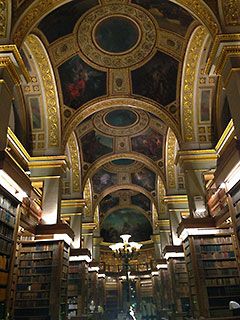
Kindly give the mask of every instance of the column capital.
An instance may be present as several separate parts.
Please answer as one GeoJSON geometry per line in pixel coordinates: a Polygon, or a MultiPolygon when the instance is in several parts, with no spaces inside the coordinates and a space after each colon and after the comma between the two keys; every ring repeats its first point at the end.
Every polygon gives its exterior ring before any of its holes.
{"type": "Polygon", "coordinates": [[[80,215],[83,216],[83,212],[84,208],[86,205],[86,201],[83,199],[70,199],[66,200],[61,200],[61,215],[68,216],[76,215],[80,215]]]}

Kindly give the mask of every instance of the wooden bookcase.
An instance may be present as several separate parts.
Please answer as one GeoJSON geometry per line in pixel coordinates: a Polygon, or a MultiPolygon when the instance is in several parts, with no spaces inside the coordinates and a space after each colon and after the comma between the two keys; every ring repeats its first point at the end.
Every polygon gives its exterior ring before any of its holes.
{"type": "Polygon", "coordinates": [[[229,301],[234,300],[240,303],[239,271],[236,259],[236,252],[233,235],[226,230],[217,230],[215,234],[208,234],[200,233],[197,235],[188,235],[184,242],[185,259],[188,273],[189,281],[190,293],[192,308],[194,316],[215,317],[226,316],[230,315],[229,310],[229,301]]]}
{"type": "Polygon", "coordinates": [[[172,257],[168,259],[168,264],[170,280],[171,287],[173,300],[174,302],[175,311],[179,313],[182,313],[187,311],[187,305],[190,305],[189,290],[188,276],[184,257],[172,257]]]}
{"type": "Polygon", "coordinates": [[[88,280],[87,267],[86,263],[83,261],[70,261],[69,264],[68,287],[68,317],[72,318],[73,317],[79,316],[85,312],[87,308],[87,284],[88,280]]]}
{"type": "Polygon", "coordinates": [[[16,320],[20,319],[29,320],[37,319],[46,320],[65,320],[67,316],[67,291],[69,248],[67,244],[62,240],[38,240],[34,241],[21,241],[19,244],[16,266],[16,280],[14,302],[14,319],[16,320]]]}

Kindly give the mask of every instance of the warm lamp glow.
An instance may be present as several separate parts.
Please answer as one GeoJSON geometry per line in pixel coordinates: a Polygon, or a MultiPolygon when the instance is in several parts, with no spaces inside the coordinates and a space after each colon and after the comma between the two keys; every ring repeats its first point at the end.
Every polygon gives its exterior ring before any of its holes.
{"type": "Polygon", "coordinates": [[[126,234],[122,235],[120,235],[120,238],[122,238],[124,244],[127,243],[128,243],[128,241],[131,236],[132,235],[126,234]]]}

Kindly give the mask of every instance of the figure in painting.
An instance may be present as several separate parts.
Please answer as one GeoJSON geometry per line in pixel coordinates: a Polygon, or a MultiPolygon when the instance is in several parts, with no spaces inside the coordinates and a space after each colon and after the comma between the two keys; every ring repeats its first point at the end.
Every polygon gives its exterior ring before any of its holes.
{"type": "Polygon", "coordinates": [[[155,174],[151,171],[146,168],[144,168],[139,171],[131,174],[133,183],[141,186],[149,191],[150,191],[154,190],[155,186],[155,174]]]}

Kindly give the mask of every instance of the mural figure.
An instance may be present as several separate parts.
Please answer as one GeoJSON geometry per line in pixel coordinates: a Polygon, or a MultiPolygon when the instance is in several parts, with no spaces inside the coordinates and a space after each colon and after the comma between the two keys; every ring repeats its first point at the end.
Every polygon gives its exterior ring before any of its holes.
{"type": "Polygon", "coordinates": [[[116,184],[117,182],[117,175],[106,171],[102,169],[101,169],[96,173],[94,174],[92,178],[93,188],[94,192],[99,194],[103,192],[106,189],[116,184]]]}
{"type": "Polygon", "coordinates": [[[120,237],[121,234],[132,234],[130,241],[144,241],[149,240],[152,233],[152,228],[151,224],[147,218],[137,210],[130,208],[122,208],[118,209],[112,213],[104,220],[102,224],[100,233],[106,242],[118,242],[121,240],[120,237]]]}
{"type": "Polygon", "coordinates": [[[85,162],[92,163],[97,159],[100,157],[113,151],[113,139],[108,137],[103,136],[94,131],[91,131],[81,138],[82,150],[83,154],[83,158],[85,162]]]}
{"type": "Polygon", "coordinates": [[[153,191],[155,188],[155,173],[154,173],[150,170],[146,168],[144,168],[132,174],[131,175],[132,179],[132,183],[140,186],[148,190],[149,191],[153,191]]]}
{"type": "Polygon", "coordinates": [[[74,56],[60,66],[58,70],[60,77],[62,89],[64,104],[74,109],[76,109],[88,101],[95,98],[106,94],[106,73],[94,69],[81,60],[79,56],[74,56]]]}
{"type": "Polygon", "coordinates": [[[173,58],[161,52],[157,52],[155,56],[146,64],[142,67],[132,72],[132,82],[133,92],[142,96],[144,96],[154,100],[158,102],[163,106],[167,105],[172,102],[176,99],[176,89],[178,69],[178,62],[173,58]]]}
{"type": "Polygon", "coordinates": [[[153,160],[155,161],[161,159],[163,155],[163,135],[151,129],[148,129],[144,134],[132,138],[132,150],[139,153],[143,154],[149,157],[153,160]]]}
{"type": "Polygon", "coordinates": [[[138,194],[133,196],[131,196],[131,202],[132,204],[140,207],[146,211],[149,211],[151,209],[150,204],[151,206],[151,202],[150,199],[143,194],[141,193],[138,194]]]}
{"type": "Polygon", "coordinates": [[[192,23],[193,19],[187,11],[171,2],[167,0],[135,0],[131,3],[135,3],[143,7],[149,11],[154,17],[158,23],[159,27],[179,34],[183,36],[185,35],[187,31],[190,24],[192,23]]]}
{"type": "Polygon", "coordinates": [[[202,90],[201,93],[201,122],[210,121],[210,102],[211,94],[210,90],[202,90]]]}
{"type": "Polygon", "coordinates": [[[32,121],[33,129],[40,129],[42,128],[41,117],[41,112],[40,108],[39,99],[38,97],[30,97],[30,100],[29,98],[32,114],[32,121]]]}
{"type": "Polygon", "coordinates": [[[105,213],[109,211],[112,208],[118,205],[119,205],[119,196],[116,196],[109,195],[105,196],[101,201],[100,204],[100,211],[101,213],[105,213]]]}

